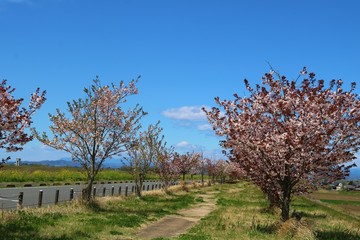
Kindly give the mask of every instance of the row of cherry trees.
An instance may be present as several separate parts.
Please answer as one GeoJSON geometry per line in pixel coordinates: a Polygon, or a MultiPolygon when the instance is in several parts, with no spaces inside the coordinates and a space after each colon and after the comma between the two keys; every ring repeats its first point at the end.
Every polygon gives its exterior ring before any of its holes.
{"type": "MultiPolygon", "coordinates": [[[[249,97],[241,97],[234,93],[235,100],[226,100],[214,99],[220,108],[215,107],[210,110],[203,109],[215,131],[222,138],[221,145],[230,163],[223,161],[212,162],[198,153],[179,154],[171,147],[166,146],[159,124],[151,125],[144,131],[139,121],[147,114],[139,105],[125,111],[123,105],[128,97],[138,93],[135,80],[126,85],[121,81],[119,85],[101,86],[99,79],[95,79],[92,86],[84,89],[85,98],[68,102],[68,115],[58,109],[55,115],[50,115],[51,125],[51,138],[45,133],[40,133],[33,128],[32,134],[44,144],[57,149],[69,152],[73,160],[81,163],[88,176],[88,185],[84,192],[85,200],[90,202],[92,184],[106,159],[126,153],[127,158],[137,185],[138,195],[141,196],[142,185],[151,166],[155,166],[166,187],[181,176],[184,181],[186,174],[199,174],[203,176],[207,172],[212,178],[219,177],[223,180],[227,173],[234,177],[244,175],[260,188],[267,196],[271,206],[281,207],[283,221],[289,218],[292,195],[305,193],[317,187],[320,181],[330,181],[347,176],[352,165],[347,163],[353,160],[360,147],[360,97],[354,93],[355,82],[347,92],[343,89],[341,80],[331,80],[329,86],[325,88],[325,80],[316,80],[314,72],[307,75],[306,67],[296,80],[290,80],[273,71],[264,75],[261,85],[257,85],[253,90],[246,79],[244,84],[249,92],[249,97]]],[[[0,148],[10,151],[21,150],[21,146],[34,138],[23,131],[31,125],[31,116],[45,102],[45,93],[38,90],[32,95],[28,109],[19,108],[24,99],[15,99],[12,95],[14,90],[3,81],[0,87],[1,114],[0,131],[0,148]]]]}
{"type": "Polygon", "coordinates": [[[218,179],[224,182],[226,177],[230,177],[232,179],[238,179],[243,176],[241,170],[236,163],[226,162],[223,160],[211,160],[208,158],[204,158],[202,153],[189,152],[182,154],[175,152],[173,146],[167,147],[166,143],[162,134],[162,128],[160,127],[159,122],[155,125],[150,125],[146,131],[139,132],[138,137],[132,148],[129,148],[128,155],[124,158],[124,162],[129,168],[135,182],[136,188],[136,193],[138,197],[142,197],[143,184],[147,177],[150,171],[155,171],[164,184],[165,188],[165,191],[168,191],[168,187],[181,179],[184,181],[186,180],[186,175],[190,175],[192,180],[194,175],[201,175],[202,184],[204,181],[204,175],[208,174],[212,182],[218,179]]]}
{"type": "MultiPolygon", "coordinates": [[[[210,161],[205,162],[200,153],[190,153],[182,154],[176,153],[172,147],[167,147],[159,122],[149,126],[143,131],[140,121],[147,113],[138,105],[125,111],[123,105],[129,96],[137,94],[138,90],[136,86],[137,80],[133,80],[127,85],[121,81],[119,85],[103,86],[97,77],[91,86],[84,89],[85,97],[67,103],[68,108],[66,113],[56,108],[56,114],[48,114],[52,123],[50,127],[50,136],[45,132],[41,133],[32,128],[32,135],[24,131],[30,127],[32,115],[41,107],[45,100],[45,91],[41,93],[38,89],[32,94],[28,108],[21,107],[23,99],[15,99],[12,94],[15,90],[6,84],[5,79],[0,86],[1,115],[0,130],[0,147],[8,152],[21,150],[23,145],[35,137],[44,144],[53,148],[70,153],[73,161],[80,163],[87,175],[88,185],[83,191],[84,200],[87,202],[91,201],[92,196],[91,192],[94,180],[106,159],[123,155],[125,160],[129,165],[137,187],[137,195],[141,196],[142,187],[150,168],[155,168],[167,187],[181,176],[184,181],[186,174],[197,174],[200,162],[202,167],[201,173],[203,177],[205,171],[204,167],[209,165],[210,161]]],[[[216,174],[212,169],[211,174],[216,174]]],[[[1,163],[7,160],[3,159],[1,163]]]]}
{"type": "Polygon", "coordinates": [[[180,154],[175,152],[166,151],[165,155],[158,157],[155,163],[155,169],[164,183],[166,188],[176,181],[180,178],[184,181],[186,181],[185,175],[190,175],[190,179],[193,180],[193,175],[200,175],[202,184],[207,180],[203,176],[208,175],[207,179],[211,182],[219,181],[222,183],[224,183],[226,179],[233,180],[238,180],[244,177],[243,171],[236,163],[202,157],[204,156],[200,153],[191,152],[193,153],[180,154]]]}

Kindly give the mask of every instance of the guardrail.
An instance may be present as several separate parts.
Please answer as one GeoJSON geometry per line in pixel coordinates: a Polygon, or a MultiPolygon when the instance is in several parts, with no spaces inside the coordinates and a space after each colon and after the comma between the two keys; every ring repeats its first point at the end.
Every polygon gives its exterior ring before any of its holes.
{"type": "MultiPolygon", "coordinates": [[[[56,205],[60,203],[71,201],[82,196],[82,191],[75,191],[73,187],[68,190],[68,198],[64,198],[64,194],[62,197],[62,200],[60,200],[60,190],[55,188],[55,194],[51,201],[50,201],[44,202],[44,190],[46,193],[46,189],[40,189],[38,192],[38,199],[37,203],[30,204],[26,204],[25,208],[26,207],[41,207],[44,205],[56,205]]],[[[108,187],[104,186],[97,188],[95,185],[92,190],[92,195],[94,198],[97,197],[112,196],[116,195],[120,196],[121,195],[128,196],[136,192],[136,186],[134,185],[129,186],[128,184],[124,186],[117,186],[115,189],[115,186],[108,187]]],[[[0,195],[0,200],[4,202],[8,201],[10,202],[17,203],[17,209],[22,209],[24,206],[24,197],[25,195],[23,191],[20,191],[17,195],[3,196],[0,195]]],[[[142,191],[148,191],[160,189],[164,187],[161,182],[144,182],[142,191]]],[[[4,203],[0,204],[0,209],[4,210],[9,209],[14,209],[13,205],[9,207],[3,207],[4,203]]],[[[33,197],[33,202],[36,201],[33,197]]],[[[134,184],[131,181],[130,184],[134,184]]]]}

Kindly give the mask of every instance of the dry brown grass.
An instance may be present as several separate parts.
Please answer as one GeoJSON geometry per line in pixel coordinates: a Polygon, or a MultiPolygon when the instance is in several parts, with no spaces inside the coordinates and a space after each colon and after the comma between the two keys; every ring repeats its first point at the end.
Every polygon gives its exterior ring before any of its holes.
{"type": "Polygon", "coordinates": [[[1,215],[3,220],[15,218],[18,216],[18,212],[24,212],[37,215],[38,216],[40,216],[51,213],[51,214],[56,213],[65,214],[63,215],[74,214],[86,211],[86,206],[79,201],[78,200],[74,200],[74,201],[61,204],[57,205],[51,205],[45,206],[41,208],[24,208],[20,210],[4,211],[3,211],[1,215]]]}
{"type": "Polygon", "coordinates": [[[281,214],[279,209],[273,212],[267,210],[266,206],[266,201],[259,190],[247,183],[240,183],[234,186],[218,186],[217,188],[221,191],[218,209],[205,219],[196,227],[192,229],[183,239],[262,239],[274,240],[283,239],[308,240],[347,239],[355,240],[359,239],[360,229],[360,221],[343,212],[339,212],[318,201],[311,202],[306,198],[295,198],[291,209],[304,214],[300,222],[293,218],[283,223],[281,222],[281,214]]]}
{"type": "Polygon", "coordinates": [[[311,194],[310,197],[312,200],[317,202],[318,204],[326,206],[341,212],[343,212],[358,218],[360,217],[360,203],[360,193],[356,192],[331,191],[325,190],[321,190],[311,194]]]}
{"type": "Polygon", "coordinates": [[[311,224],[310,224],[305,221],[300,222],[294,219],[290,219],[283,223],[282,223],[278,229],[277,234],[279,238],[286,239],[284,238],[296,239],[311,240],[316,239],[315,235],[314,234],[313,229],[311,229],[311,224]]]}
{"type": "Polygon", "coordinates": [[[360,201],[360,194],[353,193],[355,194],[353,195],[347,194],[341,191],[334,191],[320,190],[309,195],[312,197],[319,200],[325,199],[328,200],[336,200],[353,201],[360,201]]]}

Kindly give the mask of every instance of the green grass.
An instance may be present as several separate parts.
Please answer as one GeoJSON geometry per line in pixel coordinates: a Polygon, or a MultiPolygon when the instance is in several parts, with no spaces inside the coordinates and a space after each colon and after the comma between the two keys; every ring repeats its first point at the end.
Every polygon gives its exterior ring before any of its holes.
{"type": "Polygon", "coordinates": [[[353,205],[360,206],[360,201],[356,201],[342,200],[336,200],[322,199],[321,202],[323,202],[336,205],[353,205]]]}
{"type": "MultiPolygon", "coordinates": [[[[87,181],[86,175],[81,168],[69,167],[55,167],[35,165],[27,165],[21,166],[5,165],[0,171],[0,182],[4,183],[35,182],[44,182],[48,183],[61,182],[87,181]]],[[[115,169],[104,169],[97,174],[96,181],[107,180],[116,180],[120,181],[125,180],[130,180],[133,178],[129,172],[121,170],[115,169]]],[[[152,173],[147,176],[147,179],[158,179],[157,175],[152,173]]]]}
{"type": "Polygon", "coordinates": [[[360,218],[360,192],[354,191],[333,191],[321,190],[311,194],[311,197],[318,200],[325,205],[329,207],[338,211],[345,212],[349,215],[353,217],[357,217],[360,218]]]}
{"type": "Polygon", "coordinates": [[[51,239],[63,239],[67,240],[74,239],[117,239],[121,236],[129,236],[134,235],[135,230],[139,228],[141,224],[157,219],[165,215],[173,213],[179,209],[184,208],[196,202],[193,193],[177,193],[170,195],[148,195],[141,199],[133,197],[129,197],[125,199],[120,197],[108,198],[100,198],[98,202],[87,207],[75,203],[71,203],[46,209],[33,209],[12,213],[8,213],[0,222],[1,239],[25,239],[36,239],[40,240],[51,239]]]}
{"type": "MultiPolygon", "coordinates": [[[[300,222],[292,219],[282,224],[279,210],[272,212],[267,210],[267,203],[262,193],[256,187],[249,183],[244,182],[234,185],[230,185],[216,186],[219,191],[217,204],[218,208],[205,218],[188,232],[175,239],[185,240],[196,239],[269,239],[273,240],[282,239],[318,239],[322,240],[329,239],[349,239],[351,240],[360,239],[360,218],[357,217],[328,205],[310,200],[306,197],[295,197],[291,207],[291,211],[295,210],[303,215],[300,222]]],[[[356,201],[355,205],[360,207],[356,201]]]]}
{"type": "MultiPolygon", "coordinates": [[[[136,234],[143,225],[169,214],[173,214],[178,210],[193,204],[205,201],[199,194],[204,194],[208,191],[216,192],[217,208],[186,233],[178,237],[170,238],[183,240],[202,239],[266,239],[270,240],[285,239],[311,239],[315,240],[340,239],[347,239],[351,240],[360,239],[360,217],[354,215],[334,206],[342,205],[339,200],[324,202],[303,197],[294,197],[291,207],[291,211],[295,210],[303,216],[300,222],[292,219],[284,223],[282,222],[279,210],[271,211],[267,210],[267,202],[264,196],[258,188],[247,182],[241,182],[237,184],[214,185],[210,187],[182,192],[173,192],[169,195],[159,194],[145,195],[142,199],[131,197],[98,198],[97,203],[87,207],[74,203],[70,203],[49,208],[33,209],[17,212],[9,212],[4,214],[0,220],[1,239],[37,239],[42,240],[49,239],[137,239],[136,234]]],[[[360,208],[358,204],[354,203],[353,207],[360,208]]],[[[167,238],[156,238],[159,240],[167,238]]]]}

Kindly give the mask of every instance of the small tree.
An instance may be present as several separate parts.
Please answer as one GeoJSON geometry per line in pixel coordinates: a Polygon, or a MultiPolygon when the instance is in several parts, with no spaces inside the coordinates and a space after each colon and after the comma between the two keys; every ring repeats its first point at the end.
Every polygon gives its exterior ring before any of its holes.
{"type": "MultiPolygon", "coordinates": [[[[21,106],[23,102],[24,98],[15,99],[13,95],[15,89],[8,85],[6,80],[3,80],[0,85],[0,149],[5,149],[6,152],[13,152],[18,151],[23,149],[22,146],[33,139],[33,136],[24,131],[31,125],[32,121],[31,119],[33,114],[39,109],[46,99],[45,96],[46,92],[44,90],[41,94],[39,88],[31,95],[30,101],[27,109],[21,106]]],[[[1,159],[0,164],[0,169],[3,163],[11,158],[10,157],[6,157],[1,159]]]]}
{"type": "Polygon", "coordinates": [[[198,159],[198,163],[197,167],[199,174],[200,172],[202,186],[204,186],[204,176],[206,172],[207,168],[207,167],[206,163],[207,165],[206,157],[205,159],[201,153],[199,160],[198,159]]]}
{"type": "Polygon", "coordinates": [[[227,171],[226,169],[227,174],[230,179],[230,180],[234,181],[239,180],[245,175],[244,171],[243,171],[237,162],[228,162],[227,171]]]}
{"type": "Polygon", "coordinates": [[[221,184],[225,183],[225,181],[227,174],[228,163],[226,161],[222,160],[218,160],[215,164],[215,176],[219,179],[221,184]]]}
{"type": "Polygon", "coordinates": [[[166,147],[166,143],[162,134],[161,136],[162,128],[159,126],[160,122],[154,125],[150,125],[146,131],[140,132],[137,140],[134,147],[130,148],[128,152],[128,156],[124,158],[128,162],[131,169],[131,173],[135,181],[136,189],[136,193],[138,197],[141,197],[142,190],[144,181],[151,167],[156,161],[159,152],[163,152],[166,147]]]}
{"type": "Polygon", "coordinates": [[[216,172],[216,162],[210,159],[211,158],[206,158],[206,164],[208,175],[211,180],[212,184],[213,183],[215,182],[216,172]]]}
{"type": "Polygon", "coordinates": [[[171,148],[166,148],[160,149],[162,150],[157,153],[156,163],[155,161],[156,170],[160,178],[160,179],[164,184],[164,188],[165,192],[168,192],[168,189],[170,185],[176,182],[179,178],[180,174],[180,170],[176,164],[174,163],[175,159],[174,156],[175,156],[174,152],[173,147],[169,147],[171,148]]]}
{"type": "Polygon", "coordinates": [[[193,175],[196,171],[196,167],[200,158],[201,155],[198,153],[189,153],[189,152],[185,154],[181,154],[175,153],[174,158],[174,163],[180,170],[181,175],[182,173],[182,180],[185,181],[185,175],[189,173],[193,175]]]}
{"type": "Polygon", "coordinates": [[[329,88],[325,87],[324,80],[315,80],[315,74],[311,73],[299,83],[301,76],[307,74],[305,67],[297,80],[289,80],[284,76],[277,75],[278,79],[274,79],[274,70],[264,75],[262,86],[257,85],[255,91],[251,88],[249,82],[245,80],[246,89],[250,92],[250,97],[239,97],[236,93],[234,101],[221,100],[217,97],[215,101],[224,109],[225,115],[217,107],[209,111],[203,109],[218,135],[226,137],[221,144],[231,161],[237,161],[248,177],[266,193],[271,203],[281,207],[283,221],[287,220],[289,216],[291,198],[293,194],[300,194],[316,187],[319,178],[333,179],[342,178],[348,175],[350,166],[345,167],[344,163],[352,161],[355,153],[359,150],[360,140],[360,100],[358,95],[354,93],[355,83],[352,84],[350,91],[343,91],[342,86],[342,81],[331,80],[329,88]]]}
{"type": "Polygon", "coordinates": [[[88,182],[86,187],[83,192],[83,197],[86,202],[91,201],[92,196],[91,194],[93,182],[96,176],[101,169],[105,159],[121,155],[134,140],[135,135],[140,127],[139,119],[145,114],[138,104],[135,108],[124,111],[120,105],[126,102],[126,98],[131,95],[136,94],[138,91],[135,85],[136,81],[131,81],[127,86],[121,81],[119,86],[102,86],[98,78],[96,78],[92,86],[84,89],[85,98],[68,102],[68,111],[72,117],[68,117],[58,109],[56,115],[49,114],[52,125],[50,129],[54,138],[50,139],[45,132],[41,135],[35,130],[33,131],[38,139],[46,145],[56,149],[68,152],[72,155],[72,160],[80,163],[83,168],[86,172],[88,182]]]}

